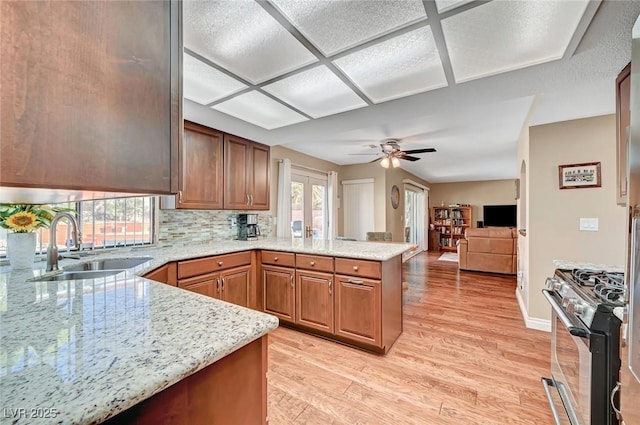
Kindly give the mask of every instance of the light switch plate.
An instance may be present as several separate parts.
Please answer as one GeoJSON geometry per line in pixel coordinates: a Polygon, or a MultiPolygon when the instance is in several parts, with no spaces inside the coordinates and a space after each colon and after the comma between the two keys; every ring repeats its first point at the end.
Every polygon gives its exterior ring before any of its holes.
{"type": "Polygon", "coordinates": [[[599,222],[599,218],[580,218],[579,230],[582,231],[598,231],[599,222]]]}

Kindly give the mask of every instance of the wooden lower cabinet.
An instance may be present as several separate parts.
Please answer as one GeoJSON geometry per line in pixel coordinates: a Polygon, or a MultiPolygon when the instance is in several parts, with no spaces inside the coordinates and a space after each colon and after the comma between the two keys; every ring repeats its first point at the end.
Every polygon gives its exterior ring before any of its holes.
{"type": "Polygon", "coordinates": [[[251,276],[251,266],[249,265],[223,271],[211,273],[204,275],[186,279],[182,279],[178,281],[178,287],[245,307],[248,307],[251,276]]]}
{"type": "Polygon", "coordinates": [[[295,254],[295,268],[275,266],[273,262],[286,260],[290,262],[294,254],[288,252],[289,257],[277,252],[268,251],[261,258],[262,265],[260,274],[263,292],[263,311],[277,316],[282,324],[378,353],[387,353],[402,332],[402,264],[400,255],[383,261],[295,254]]]}
{"type": "Polygon", "coordinates": [[[297,270],[296,275],[296,311],[295,322],[296,324],[323,331],[333,333],[334,329],[334,313],[333,290],[333,274],[329,273],[306,271],[297,270]]]}
{"type": "Polygon", "coordinates": [[[216,294],[216,298],[238,305],[245,307],[249,307],[249,295],[251,275],[251,266],[245,266],[220,272],[220,289],[216,294]]]}
{"type": "Polygon", "coordinates": [[[178,281],[178,287],[190,291],[216,298],[220,298],[220,273],[216,272],[201,276],[197,276],[189,279],[182,279],[178,281]]]}
{"type": "Polygon", "coordinates": [[[281,322],[294,324],[295,320],[295,286],[294,281],[295,273],[294,269],[282,267],[263,265],[261,270],[263,289],[263,308],[266,313],[272,314],[279,318],[281,322]]]}
{"type": "Polygon", "coordinates": [[[105,422],[108,425],[121,424],[148,425],[228,425],[232,424],[253,425],[267,425],[267,383],[266,379],[267,367],[267,335],[245,346],[133,407],[105,422]]]}
{"type": "Polygon", "coordinates": [[[336,275],[335,280],[335,335],[357,342],[378,346],[382,345],[381,318],[381,281],[365,279],[336,275]]]}

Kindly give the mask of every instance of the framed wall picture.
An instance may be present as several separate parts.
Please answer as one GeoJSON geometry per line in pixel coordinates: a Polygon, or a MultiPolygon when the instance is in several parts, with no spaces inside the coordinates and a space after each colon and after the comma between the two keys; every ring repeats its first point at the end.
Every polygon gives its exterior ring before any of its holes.
{"type": "Polygon", "coordinates": [[[559,185],[560,189],[567,189],[586,188],[601,187],[601,162],[594,162],[592,163],[587,163],[563,165],[559,165],[559,185]]]}

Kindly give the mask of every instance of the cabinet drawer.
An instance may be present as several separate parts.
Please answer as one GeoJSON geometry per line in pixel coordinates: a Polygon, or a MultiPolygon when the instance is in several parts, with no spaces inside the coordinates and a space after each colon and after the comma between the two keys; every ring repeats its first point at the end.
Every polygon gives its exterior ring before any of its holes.
{"type": "Polygon", "coordinates": [[[251,264],[251,252],[249,251],[216,256],[178,262],[178,279],[182,279],[207,273],[239,266],[251,264]]]}
{"type": "Polygon", "coordinates": [[[334,261],[333,257],[317,256],[300,254],[296,254],[296,268],[306,269],[311,270],[316,270],[329,272],[333,272],[333,261],[334,261]]]}
{"type": "Polygon", "coordinates": [[[295,256],[293,253],[289,253],[274,251],[269,251],[263,250],[261,253],[261,260],[263,264],[267,264],[278,265],[286,267],[295,267],[295,256]]]}
{"type": "Polygon", "coordinates": [[[337,274],[341,274],[355,276],[359,276],[377,279],[381,279],[381,263],[376,261],[372,261],[356,259],[335,258],[335,270],[337,274]]]}

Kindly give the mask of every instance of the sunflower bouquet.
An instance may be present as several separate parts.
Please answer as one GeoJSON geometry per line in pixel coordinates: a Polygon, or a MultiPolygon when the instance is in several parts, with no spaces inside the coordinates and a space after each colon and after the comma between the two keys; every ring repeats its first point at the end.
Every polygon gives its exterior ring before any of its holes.
{"type": "Polygon", "coordinates": [[[39,228],[48,228],[56,213],[64,211],[74,211],[69,208],[53,207],[46,205],[7,204],[0,204],[0,227],[11,230],[17,233],[25,233],[32,232],[39,228]]]}

